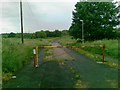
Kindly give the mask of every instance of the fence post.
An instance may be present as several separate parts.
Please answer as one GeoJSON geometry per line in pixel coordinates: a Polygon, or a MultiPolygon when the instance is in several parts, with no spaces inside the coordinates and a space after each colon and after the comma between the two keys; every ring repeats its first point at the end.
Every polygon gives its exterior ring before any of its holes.
{"type": "Polygon", "coordinates": [[[36,67],[38,67],[38,46],[36,46],[36,67]]]}
{"type": "Polygon", "coordinates": [[[102,49],[102,63],[104,63],[104,56],[105,44],[103,44],[102,49]]]}

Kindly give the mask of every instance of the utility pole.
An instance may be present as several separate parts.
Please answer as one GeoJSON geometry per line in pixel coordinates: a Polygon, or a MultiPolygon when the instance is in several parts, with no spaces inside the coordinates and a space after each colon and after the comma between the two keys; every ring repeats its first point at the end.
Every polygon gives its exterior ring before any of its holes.
{"type": "Polygon", "coordinates": [[[22,8],[22,1],[20,0],[20,10],[21,22],[21,35],[22,45],[24,43],[23,36],[23,21],[22,8]]]}

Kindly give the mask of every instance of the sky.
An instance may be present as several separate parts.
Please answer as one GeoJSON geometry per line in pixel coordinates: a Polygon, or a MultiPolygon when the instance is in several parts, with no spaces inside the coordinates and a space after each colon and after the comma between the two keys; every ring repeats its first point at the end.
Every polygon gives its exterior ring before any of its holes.
{"type": "MultiPolygon", "coordinates": [[[[50,31],[59,30],[68,30],[71,25],[72,21],[72,12],[75,8],[75,4],[80,0],[22,0],[23,2],[23,20],[24,32],[26,33],[30,33],[42,30],[52,30],[50,31]]],[[[21,32],[20,23],[20,6],[19,1],[21,0],[0,0],[3,2],[1,3],[0,4],[0,33],[8,33],[12,32],[19,33],[21,32]]]]}
{"type": "MultiPolygon", "coordinates": [[[[74,9],[74,7],[77,2],[77,0],[72,1],[70,0],[63,1],[61,0],[56,1],[52,0],[53,1],[47,0],[39,0],[39,3],[38,0],[26,0],[24,1],[23,2],[23,18],[24,32],[28,33],[33,32],[39,31],[42,30],[49,30],[53,31],[57,29],[58,30],[64,30],[69,29],[70,26],[72,22],[72,12],[74,9]]],[[[0,24],[1,30],[0,28],[0,33],[7,33],[14,32],[19,33],[21,31],[20,28],[20,6],[18,1],[16,0],[12,1],[8,0],[4,0],[1,4],[3,5],[1,6],[0,4],[0,8],[2,11],[2,16],[0,18],[0,24]]]]}

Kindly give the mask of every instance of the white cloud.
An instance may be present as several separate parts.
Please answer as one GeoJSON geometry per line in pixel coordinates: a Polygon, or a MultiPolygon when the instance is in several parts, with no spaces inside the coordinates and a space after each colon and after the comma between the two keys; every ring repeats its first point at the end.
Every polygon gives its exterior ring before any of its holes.
{"type": "Polygon", "coordinates": [[[1,30],[0,28],[0,33],[5,33],[14,32],[18,32],[19,27],[16,27],[14,24],[7,20],[0,20],[0,24],[1,30]]]}
{"type": "Polygon", "coordinates": [[[0,19],[0,26],[1,26],[0,33],[4,33],[15,32],[16,30],[16,26],[15,28],[14,24],[11,24],[13,23],[6,21],[8,22],[4,21],[2,21],[2,23],[0,19]]]}
{"type": "MultiPolygon", "coordinates": [[[[73,8],[74,10],[74,4],[75,6],[76,2],[24,2],[23,5],[23,9],[24,25],[24,32],[35,32],[36,30],[47,29],[51,30],[60,29],[68,29],[71,23],[72,13],[73,8]]],[[[1,21],[0,19],[0,23],[2,24],[2,30],[1,28],[0,33],[7,32],[20,32],[20,18],[19,3],[17,2],[10,2],[10,0],[5,0],[4,4],[2,3],[2,10],[5,10],[1,13],[3,14],[2,19],[5,21],[1,21]]],[[[25,0],[28,1],[30,0],[25,0]]]]}
{"type": "Polygon", "coordinates": [[[63,22],[64,20],[64,23],[66,19],[67,21],[71,19],[72,15],[72,11],[74,8],[75,3],[67,2],[69,3],[65,2],[59,2],[61,3],[56,2],[52,3],[53,2],[48,3],[42,2],[38,2],[40,3],[30,3],[30,4],[32,7],[32,11],[34,14],[34,16],[37,16],[38,15],[40,20],[44,21],[42,22],[47,21],[54,22],[58,21],[62,22],[61,21],[63,22]]]}
{"type": "MultiPolygon", "coordinates": [[[[23,2],[28,2],[26,1],[31,2],[77,2],[79,0],[21,0],[23,2]]],[[[1,2],[19,2],[20,0],[1,0],[1,2]]]]}

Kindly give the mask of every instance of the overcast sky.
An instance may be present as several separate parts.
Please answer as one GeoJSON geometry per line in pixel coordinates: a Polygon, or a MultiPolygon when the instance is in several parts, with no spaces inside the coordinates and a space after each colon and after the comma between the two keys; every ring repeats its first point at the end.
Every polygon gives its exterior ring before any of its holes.
{"type": "MultiPolygon", "coordinates": [[[[56,1],[52,0],[54,1],[46,0],[47,1],[42,0],[38,2],[39,1],[33,0],[27,0],[23,2],[23,7],[24,27],[24,32],[34,32],[38,30],[54,30],[59,29],[57,30],[69,29],[70,26],[72,21],[72,12],[74,9],[74,7],[77,2],[77,0],[72,1],[68,0],[64,1],[59,1],[61,0],[56,1]]],[[[0,29],[0,33],[19,32],[20,32],[20,11],[19,2],[18,2],[15,0],[15,2],[10,2],[10,0],[4,0],[4,2],[2,2],[2,7],[0,7],[2,10],[2,17],[0,19],[0,26],[2,26],[2,29],[0,29]]]]}
{"type": "MultiPolygon", "coordinates": [[[[57,29],[60,30],[69,29],[70,26],[72,22],[72,11],[74,10],[75,6],[75,4],[80,0],[24,0],[23,3],[23,14],[24,22],[23,20],[24,26],[24,32],[30,33],[28,32],[34,32],[40,30],[50,30],[52,31],[57,29]]],[[[19,2],[20,0],[1,0],[2,2],[0,4],[0,15],[3,15],[1,16],[0,17],[0,33],[21,32],[20,31],[20,7],[19,2]]]]}

